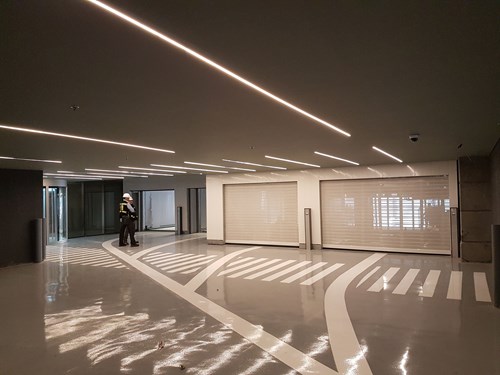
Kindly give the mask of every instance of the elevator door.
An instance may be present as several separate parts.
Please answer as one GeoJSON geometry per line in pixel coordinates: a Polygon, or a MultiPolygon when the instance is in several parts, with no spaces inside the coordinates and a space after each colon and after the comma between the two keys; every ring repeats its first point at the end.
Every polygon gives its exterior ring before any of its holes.
{"type": "Polygon", "coordinates": [[[48,243],[54,243],[64,241],[67,239],[66,224],[66,187],[48,187],[48,195],[46,205],[47,235],[48,239],[48,243]]]}

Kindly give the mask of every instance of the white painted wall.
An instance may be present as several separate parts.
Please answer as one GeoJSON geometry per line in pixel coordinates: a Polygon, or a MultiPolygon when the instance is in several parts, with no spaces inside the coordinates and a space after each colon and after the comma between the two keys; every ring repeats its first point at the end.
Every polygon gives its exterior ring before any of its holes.
{"type": "Polygon", "coordinates": [[[320,181],[325,180],[386,178],[400,177],[449,175],[450,207],[458,207],[457,172],[456,161],[442,161],[438,162],[407,164],[395,164],[366,167],[349,167],[329,169],[314,169],[246,174],[211,175],[206,177],[207,199],[207,240],[212,241],[224,241],[223,192],[223,185],[228,184],[257,183],[295,181],[298,186],[299,243],[305,243],[304,214],[304,208],[311,208],[312,230],[312,244],[321,244],[320,181]]]}

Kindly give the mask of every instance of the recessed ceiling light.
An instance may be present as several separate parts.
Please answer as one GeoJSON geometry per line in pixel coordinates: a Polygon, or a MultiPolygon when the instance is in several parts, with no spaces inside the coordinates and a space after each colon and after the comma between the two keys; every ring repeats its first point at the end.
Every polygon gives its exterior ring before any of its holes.
{"type": "Polygon", "coordinates": [[[393,159],[401,163],[403,162],[402,160],[388,153],[387,152],[380,149],[374,146],[372,146],[372,150],[373,149],[393,159]]]}
{"type": "Polygon", "coordinates": [[[334,156],[327,154],[315,151],[314,153],[318,155],[319,155],[330,158],[335,159],[341,161],[342,161],[355,165],[359,165],[359,163],[355,162],[345,159],[334,156]]]}
{"type": "Polygon", "coordinates": [[[287,170],[287,168],[283,167],[281,167],[265,165],[254,163],[239,161],[232,160],[226,159],[222,159],[223,161],[228,162],[241,164],[248,165],[263,167],[268,168],[283,170],[287,170]]]}
{"type": "MultiPolygon", "coordinates": [[[[94,180],[98,178],[101,179],[105,177],[101,176],[93,176],[77,174],[64,174],[48,173],[44,173],[44,175],[49,176],[56,178],[73,178],[90,179],[94,179],[94,180]]],[[[123,179],[123,177],[115,177],[118,179],[123,179]]]]}
{"type": "Polygon", "coordinates": [[[76,172],[73,171],[57,171],[57,173],[62,173],[71,174],[76,172]]]}
{"type": "Polygon", "coordinates": [[[176,171],[159,169],[151,168],[132,167],[128,166],[118,166],[118,168],[126,169],[139,170],[155,171],[162,172],[166,172],[184,174],[188,172],[182,171],[176,171]]]}
{"type": "Polygon", "coordinates": [[[198,171],[212,172],[219,173],[228,173],[227,171],[215,170],[205,169],[195,168],[183,167],[168,165],[150,164],[152,166],[168,168],[180,169],[198,171]]]}
{"type": "Polygon", "coordinates": [[[267,91],[238,75],[200,54],[165,35],[113,8],[97,0],[87,0],[92,3],[126,21],[143,30],[180,49],[199,60],[207,64],[225,74],[281,104],[311,119],[336,131],[346,136],[350,137],[350,134],[343,130],[307,112],[295,106],[267,91]]]}
{"type": "Polygon", "coordinates": [[[250,171],[254,172],[257,171],[253,169],[243,168],[231,167],[215,165],[211,164],[206,164],[202,163],[192,162],[185,161],[184,163],[192,165],[196,165],[212,167],[230,169],[235,170],[250,171]]]}
{"type": "Polygon", "coordinates": [[[130,178],[146,178],[149,176],[144,176],[133,174],[119,174],[107,175],[103,175],[101,174],[103,173],[95,172],[88,172],[89,175],[102,175],[102,178],[103,177],[107,177],[111,178],[115,177],[130,178]]]}
{"type": "Polygon", "coordinates": [[[37,162],[54,163],[58,163],[58,164],[62,163],[62,161],[50,160],[37,159],[19,158],[12,157],[0,156],[0,159],[10,160],[29,161],[37,162]]]}
{"type": "Polygon", "coordinates": [[[170,153],[175,153],[174,151],[137,145],[119,142],[105,140],[93,138],[71,135],[67,134],[44,131],[32,129],[17,127],[2,125],[0,125],[0,128],[10,130],[25,132],[47,135],[81,140],[102,143],[117,145],[122,146],[142,149],[161,152],[170,153]]]}
{"type": "Polygon", "coordinates": [[[288,162],[298,164],[314,167],[320,168],[320,166],[318,165],[311,164],[303,162],[296,161],[292,160],[275,157],[266,155],[265,157],[271,159],[288,162]]]}

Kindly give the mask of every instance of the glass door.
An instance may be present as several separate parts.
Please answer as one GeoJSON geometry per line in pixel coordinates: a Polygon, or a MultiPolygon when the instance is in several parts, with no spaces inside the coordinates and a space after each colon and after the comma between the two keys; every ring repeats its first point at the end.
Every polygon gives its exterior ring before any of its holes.
{"type": "Polygon", "coordinates": [[[48,243],[54,243],[64,241],[67,239],[66,224],[66,187],[48,187],[48,196],[45,203],[47,226],[47,231],[48,243]]]}

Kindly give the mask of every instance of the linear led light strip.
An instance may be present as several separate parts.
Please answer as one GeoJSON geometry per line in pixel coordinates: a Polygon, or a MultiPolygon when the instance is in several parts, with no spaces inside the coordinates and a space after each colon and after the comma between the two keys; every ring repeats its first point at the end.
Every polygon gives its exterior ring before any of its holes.
{"type": "Polygon", "coordinates": [[[283,167],[281,167],[265,165],[254,163],[239,161],[232,160],[226,159],[222,159],[223,161],[228,162],[241,164],[248,165],[263,167],[268,168],[283,170],[287,170],[287,168],[283,167]]]}
{"type": "Polygon", "coordinates": [[[117,175],[123,174],[123,176],[128,177],[146,177],[144,176],[138,176],[141,175],[151,175],[164,176],[171,177],[174,175],[170,174],[151,173],[143,172],[131,172],[123,170],[121,171],[115,170],[95,169],[90,168],[86,168],[85,170],[90,171],[102,172],[117,173],[117,175]]]}
{"type": "Polygon", "coordinates": [[[55,163],[62,163],[62,161],[50,160],[29,159],[25,158],[16,158],[12,157],[0,156],[0,159],[11,160],[30,161],[38,162],[55,163]]]}
{"type": "Polygon", "coordinates": [[[311,119],[336,131],[350,138],[350,134],[343,130],[307,112],[293,105],[256,85],[200,54],[190,49],[176,41],[145,25],[117,10],[97,0],[86,0],[113,14],[124,20],[149,33],[178,48],[218,70],[242,83],[247,86],[261,93],[287,107],[311,119]]]}
{"type": "Polygon", "coordinates": [[[282,161],[287,162],[303,165],[320,168],[320,166],[318,165],[311,164],[297,161],[286,159],[276,157],[265,155],[266,158],[282,161]]]}
{"type": "Polygon", "coordinates": [[[199,171],[211,172],[220,173],[230,173],[227,171],[215,170],[207,169],[193,168],[176,166],[168,165],[150,164],[152,166],[167,168],[182,169],[186,170],[199,171]]]}
{"type": "Polygon", "coordinates": [[[89,176],[85,177],[72,177],[56,175],[54,176],[49,176],[45,174],[44,173],[43,178],[48,179],[63,179],[70,180],[68,179],[83,180],[88,180],[97,181],[104,180],[101,178],[89,176]]]}
{"type": "MultiPolygon", "coordinates": [[[[148,176],[144,176],[131,174],[112,174],[108,175],[102,175],[102,177],[107,176],[105,177],[115,178],[113,177],[130,178],[148,178],[148,176]]],[[[86,174],[91,175],[99,175],[103,173],[95,172],[89,172],[86,174]]]]}
{"type": "Polygon", "coordinates": [[[194,162],[190,162],[186,161],[183,163],[193,165],[207,166],[210,167],[223,168],[227,169],[238,170],[255,172],[257,171],[254,169],[242,168],[234,167],[230,167],[217,165],[200,163],[194,162]]]}
{"type": "Polygon", "coordinates": [[[175,153],[175,151],[144,146],[119,142],[105,140],[93,138],[71,135],[67,134],[44,131],[32,129],[2,125],[0,125],[0,128],[10,130],[12,130],[33,133],[61,137],[89,141],[116,145],[129,147],[161,152],[170,153],[175,153]]]}
{"type": "Polygon", "coordinates": [[[124,177],[116,176],[112,176],[98,175],[94,176],[78,174],[65,174],[49,173],[45,173],[43,174],[47,176],[62,177],[67,177],[90,178],[109,178],[124,179],[124,177]]]}
{"type": "Polygon", "coordinates": [[[393,159],[400,163],[404,162],[402,160],[386,152],[374,146],[372,146],[372,150],[373,149],[393,159]]]}
{"type": "MultiPolygon", "coordinates": [[[[148,168],[135,167],[127,166],[119,166],[117,167],[123,169],[142,170],[152,171],[167,172],[183,174],[184,174],[188,172],[182,171],[163,170],[162,169],[148,168]]],[[[138,172],[137,172],[135,173],[140,173],[138,172]]]]}
{"type": "Polygon", "coordinates": [[[341,161],[342,161],[355,165],[359,165],[359,163],[355,162],[345,159],[341,158],[331,155],[315,151],[314,153],[318,155],[334,159],[341,161]]]}

